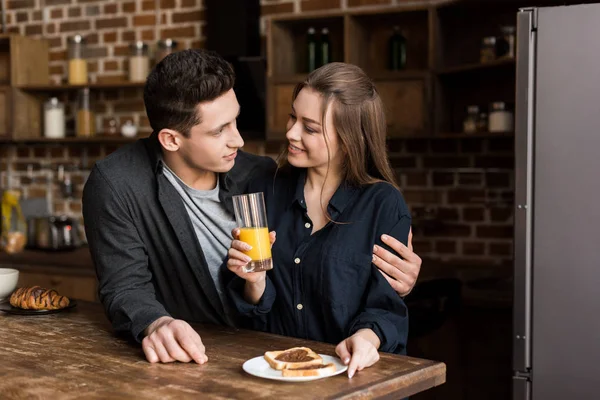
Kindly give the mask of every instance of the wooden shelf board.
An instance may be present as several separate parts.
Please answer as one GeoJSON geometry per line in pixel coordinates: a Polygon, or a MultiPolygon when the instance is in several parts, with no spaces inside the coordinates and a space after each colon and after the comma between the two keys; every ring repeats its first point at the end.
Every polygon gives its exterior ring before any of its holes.
{"type": "Polygon", "coordinates": [[[311,20],[326,19],[338,18],[342,19],[347,13],[340,11],[332,11],[326,10],[328,11],[305,12],[298,14],[289,14],[277,15],[266,17],[270,19],[274,22],[287,22],[291,23],[296,22],[306,22],[311,20]]]}
{"type": "Polygon", "coordinates": [[[67,91],[76,90],[87,87],[91,89],[114,89],[137,88],[143,88],[146,82],[133,82],[123,81],[121,82],[95,83],[91,83],[84,85],[54,85],[50,84],[46,85],[26,85],[18,86],[18,88],[27,91],[37,91],[41,92],[56,91],[67,91]]]}
{"type": "Polygon", "coordinates": [[[299,83],[305,80],[308,75],[308,73],[302,74],[279,75],[278,75],[270,77],[269,78],[270,83],[275,84],[294,84],[299,83]]]}
{"type": "Polygon", "coordinates": [[[131,143],[143,137],[143,136],[132,138],[127,138],[120,136],[94,136],[92,137],[69,137],[57,139],[41,137],[37,138],[24,138],[20,139],[10,138],[0,138],[0,143],[9,144],[95,144],[108,144],[131,143]]]}
{"type": "Polygon", "coordinates": [[[442,76],[479,71],[499,69],[505,67],[515,67],[516,65],[515,59],[503,59],[485,63],[479,63],[469,64],[441,69],[442,70],[437,71],[437,74],[442,76]]]}
{"type": "Polygon", "coordinates": [[[397,71],[387,70],[381,71],[366,71],[367,75],[374,81],[387,80],[397,80],[420,79],[424,79],[428,77],[430,73],[428,70],[401,70],[397,71]]]}
{"type": "Polygon", "coordinates": [[[457,133],[449,132],[442,132],[432,136],[434,138],[488,138],[509,137],[513,137],[515,132],[478,132],[474,133],[456,132],[457,133]]]}
{"type": "Polygon", "coordinates": [[[417,12],[427,12],[431,9],[431,5],[426,2],[423,4],[415,4],[415,2],[410,2],[405,5],[399,5],[387,8],[383,11],[378,8],[361,8],[350,10],[346,13],[353,17],[370,16],[374,15],[389,14],[412,13],[417,12]]]}

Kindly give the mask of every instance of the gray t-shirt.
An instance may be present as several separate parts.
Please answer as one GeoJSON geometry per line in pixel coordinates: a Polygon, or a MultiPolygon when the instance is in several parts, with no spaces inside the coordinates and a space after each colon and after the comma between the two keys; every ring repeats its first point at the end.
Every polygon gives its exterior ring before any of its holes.
{"type": "Polygon", "coordinates": [[[231,232],[236,226],[235,218],[225,208],[219,198],[219,185],[218,178],[216,187],[211,190],[197,190],[187,185],[172,171],[164,165],[164,174],[180,195],[193,225],[197,237],[202,249],[211,275],[214,281],[230,325],[235,321],[234,312],[225,291],[220,271],[225,259],[232,240],[231,232]]]}

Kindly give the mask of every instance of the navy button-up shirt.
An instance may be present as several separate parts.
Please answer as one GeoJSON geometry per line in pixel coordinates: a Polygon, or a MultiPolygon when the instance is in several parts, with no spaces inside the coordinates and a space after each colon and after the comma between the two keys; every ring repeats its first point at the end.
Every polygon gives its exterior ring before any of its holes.
{"type": "Polygon", "coordinates": [[[380,351],[404,353],[408,331],[408,315],[406,305],[372,263],[372,253],[374,244],[387,248],[379,239],[382,234],[389,234],[406,244],[411,222],[410,213],[400,192],[388,183],[378,183],[358,188],[342,183],[330,200],[327,210],[333,222],[312,234],[313,225],[307,213],[304,195],[306,170],[287,167],[270,176],[254,180],[249,186],[249,192],[264,192],[270,230],[277,231],[277,240],[273,247],[274,269],[268,272],[266,289],[258,305],[251,305],[243,300],[244,281],[237,277],[230,283],[230,293],[241,313],[252,318],[254,328],[278,334],[327,342],[336,344],[363,328],[371,328],[381,341],[380,351]]]}

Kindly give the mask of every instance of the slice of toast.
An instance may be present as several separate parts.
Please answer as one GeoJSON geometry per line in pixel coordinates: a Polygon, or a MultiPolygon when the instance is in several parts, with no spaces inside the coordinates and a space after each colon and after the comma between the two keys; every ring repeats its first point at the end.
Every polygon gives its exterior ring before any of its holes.
{"type": "Polygon", "coordinates": [[[295,369],[317,365],[321,365],[323,362],[322,358],[316,353],[309,348],[303,347],[298,347],[280,351],[270,351],[265,353],[264,357],[265,359],[273,369],[279,370],[290,369],[295,369]]]}
{"type": "Polygon", "coordinates": [[[336,371],[336,366],[332,363],[327,364],[323,364],[307,366],[301,368],[291,369],[286,369],[282,370],[282,377],[300,377],[323,376],[330,375],[336,371]]]}

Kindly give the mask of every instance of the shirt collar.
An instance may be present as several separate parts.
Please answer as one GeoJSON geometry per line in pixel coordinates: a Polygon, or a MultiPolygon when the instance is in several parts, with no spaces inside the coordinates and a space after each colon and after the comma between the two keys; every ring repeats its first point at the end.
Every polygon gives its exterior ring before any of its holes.
{"type": "MultiPolygon", "coordinates": [[[[155,175],[158,176],[163,174],[163,168],[165,165],[162,153],[162,149],[156,132],[154,132],[146,139],[147,147],[150,157],[151,165],[153,165],[155,175]]],[[[231,189],[232,180],[229,173],[218,173],[219,179],[219,183],[220,187],[226,191],[231,189]]]]}
{"type": "MultiPolygon", "coordinates": [[[[340,184],[340,185],[330,200],[328,207],[328,211],[331,217],[334,218],[343,213],[344,210],[351,201],[358,191],[358,188],[345,181],[340,184]]],[[[306,179],[306,169],[298,169],[295,193],[292,200],[292,204],[299,204],[302,208],[306,209],[304,193],[304,187],[306,179]]]]}

